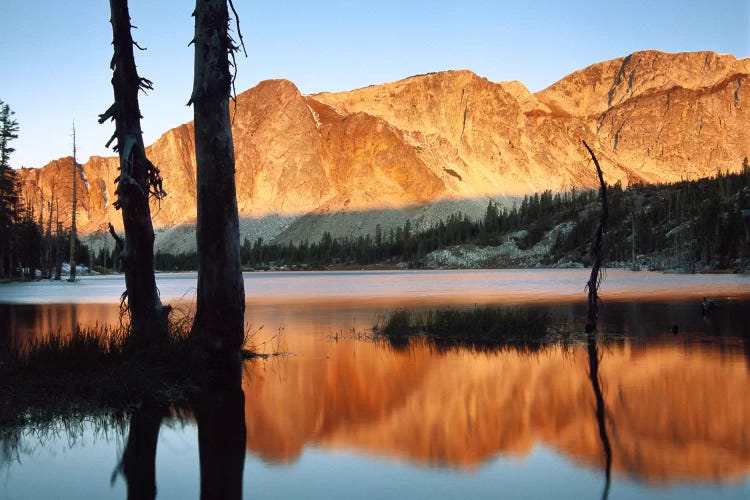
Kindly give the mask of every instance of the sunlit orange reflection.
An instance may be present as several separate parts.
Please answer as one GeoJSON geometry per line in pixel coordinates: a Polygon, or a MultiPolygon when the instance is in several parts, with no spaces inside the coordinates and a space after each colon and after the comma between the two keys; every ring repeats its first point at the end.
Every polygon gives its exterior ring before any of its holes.
{"type": "MultiPolygon", "coordinates": [[[[553,347],[533,355],[517,353],[479,354],[462,351],[437,353],[424,343],[417,343],[400,353],[382,345],[352,340],[325,343],[302,337],[299,342],[288,338],[291,351],[304,354],[267,361],[247,362],[245,375],[247,448],[269,461],[293,461],[306,446],[346,449],[420,463],[470,468],[497,455],[526,456],[537,443],[552,447],[581,463],[600,467],[604,460],[594,411],[595,403],[589,379],[586,349],[553,347]]],[[[750,445],[747,434],[750,427],[749,373],[742,353],[690,349],[675,345],[635,347],[626,343],[601,348],[600,376],[606,407],[606,419],[613,450],[613,470],[657,482],[681,479],[714,480],[736,478],[750,471],[750,445]]]]}
{"type": "MultiPolygon", "coordinates": [[[[375,315],[394,306],[376,301],[360,305],[280,303],[269,305],[248,304],[248,321],[257,332],[251,342],[265,352],[282,351],[290,355],[246,362],[244,378],[248,450],[271,462],[293,463],[308,446],[343,449],[414,463],[470,469],[501,454],[523,459],[537,445],[549,446],[582,465],[600,468],[604,464],[585,346],[567,348],[553,346],[531,356],[513,350],[497,354],[462,351],[436,352],[423,342],[415,342],[405,351],[395,351],[384,344],[355,338],[371,326],[375,315]]],[[[614,472],[656,482],[683,480],[728,481],[750,474],[750,348],[741,336],[709,337],[693,334],[703,342],[687,342],[691,334],[682,331],[676,336],[669,335],[658,340],[599,343],[599,374],[606,411],[606,425],[612,447],[614,472]]],[[[38,305],[12,309],[9,316],[10,328],[20,343],[53,330],[68,335],[77,323],[82,328],[119,322],[117,305],[38,305]]]]}

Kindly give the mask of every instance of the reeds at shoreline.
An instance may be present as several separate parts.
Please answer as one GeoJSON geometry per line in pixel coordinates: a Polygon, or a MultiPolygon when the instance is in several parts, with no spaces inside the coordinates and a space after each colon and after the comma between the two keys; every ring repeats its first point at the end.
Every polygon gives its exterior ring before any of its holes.
{"type": "MultiPolygon", "coordinates": [[[[142,341],[134,344],[128,326],[99,326],[88,329],[78,329],[71,335],[51,334],[19,348],[0,348],[0,424],[0,438],[15,429],[37,425],[77,415],[101,415],[132,412],[145,404],[169,407],[180,407],[188,405],[210,381],[210,373],[191,333],[192,321],[187,317],[170,322],[167,338],[150,340],[145,346],[142,341]]],[[[241,356],[244,360],[255,356],[252,351],[243,349],[241,356]]],[[[250,340],[246,336],[246,347],[250,340]]]]}

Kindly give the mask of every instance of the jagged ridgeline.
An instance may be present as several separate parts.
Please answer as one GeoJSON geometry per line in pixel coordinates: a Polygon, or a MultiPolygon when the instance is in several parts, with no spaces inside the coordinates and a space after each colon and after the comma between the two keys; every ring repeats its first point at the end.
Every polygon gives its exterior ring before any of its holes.
{"type": "MultiPolygon", "coordinates": [[[[610,185],[670,183],[741,171],[743,157],[750,156],[750,84],[750,60],[708,52],[672,54],[650,51],[591,65],[534,94],[518,82],[492,82],[469,71],[452,71],[422,75],[346,92],[302,95],[293,83],[282,80],[266,81],[239,95],[233,124],[238,202],[241,220],[241,239],[278,244],[319,242],[327,232],[333,241],[357,241],[360,236],[375,240],[378,225],[384,240],[410,220],[411,232],[426,231],[440,221],[454,227],[448,217],[460,211],[471,223],[484,217],[490,199],[501,209],[519,208],[524,196],[546,192],[561,193],[597,187],[596,174],[580,142],[585,139],[596,151],[610,185]]],[[[193,124],[188,122],[165,133],[146,152],[161,171],[170,196],[153,209],[157,250],[166,255],[194,251],[195,183],[193,124]]],[[[99,251],[93,233],[120,219],[112,207],[117,159],[93,157],[83,166],[88,183],[78,186],[80,207],[77,222],[84,244],[90,238],[99,251]]],[[[30,206],[43,207],[63,183],[64,159],[55,161],[41,169],[21,170],[30,206]]],[[[536,229],[529,227],[531,243],[536,229]]]]}

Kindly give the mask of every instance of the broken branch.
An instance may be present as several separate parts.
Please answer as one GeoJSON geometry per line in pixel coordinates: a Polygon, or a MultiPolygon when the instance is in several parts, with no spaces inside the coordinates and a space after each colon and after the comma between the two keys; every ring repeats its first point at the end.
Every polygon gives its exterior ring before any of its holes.
{"type": "Polygon", "coordinates": [[[116,246],[119,252],[120,250],[121,252],[124,246],[124,242],[122,238],[117,233],[115,229],[111,223],[109,223],[109,232],[115,241],[116,246]]]}
{"type": "MultiPolygon", "coordinates": [[[[114,102],[104,113],[99,115],[98,122],[99,124],[103,124],[107,119],[115,119],[116,109],[116,105],[114,102]]],[[[108,147],[109,143],[107,143],[108,147]]]]}

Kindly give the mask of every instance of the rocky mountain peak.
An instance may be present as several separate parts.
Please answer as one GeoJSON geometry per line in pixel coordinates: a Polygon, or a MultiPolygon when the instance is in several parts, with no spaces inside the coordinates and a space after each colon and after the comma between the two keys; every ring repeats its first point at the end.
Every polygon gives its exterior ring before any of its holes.
{"type": "MultiPolygon", "coordinates": [[[[442,71],[344,92],[304,95],[288,80],[267,80],[238,95],[233,117],[237,188],[243,237],[287,240],[316,239],[326,230],[337,236],[354,236],[401,225],[409,218],[418,228],[460,210],[471,217],[480,217],[489,199],[508,204],[527,193],[597,186],[597,181],[581,142],[583,138],[596,149],[608,182],[668,182],[740,169],[744,156],[750,156],[750,117],[748,112],[750,60],[707,52],[671,54],[657,51],[646,51],[595,64],[573,73],[535,94],[518,81],[494,83],[467,70],[442,71]]],[[[146,152],[161,170],[169,196],[154,208],[157,243],[173,250],[189,249],[195,212],[195,165],[192,122],[167,131],[146,152]]],[[[110,221],[120,227],[120,215],[112,208],[118,159],[95,157],[84,165],[90,189],[80,192],[79,226],[83,233],[99,230],[110,221]]],[[[66,183],[62,158],[42,168],[22,170],[29,205],[45,207],[54,195],[63,207],[70,192],[59,188],[66,183]]]]}

